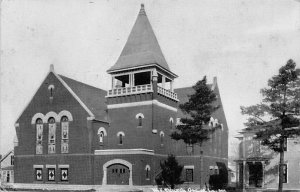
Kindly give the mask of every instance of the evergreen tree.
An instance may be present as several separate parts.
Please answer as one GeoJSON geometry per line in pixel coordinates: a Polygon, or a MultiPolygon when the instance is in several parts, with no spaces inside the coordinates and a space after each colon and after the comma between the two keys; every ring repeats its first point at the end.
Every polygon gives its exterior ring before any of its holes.
{"type": "Polygon", "coordinates": [[[292,60],[288,60],[287,64],[281,67],[278,74],[269,79],[268,83],[268,87],[261,90],[261,93],[263,97],[262,102],[259,104],[247,107],[241,107],[242,114],[249,116],[247,123],[245,123],[246,126],[255,128],[257,129],[256,136],[257,139],[261,140],[262,144],[263,145],[267,146],[274,151],[280,153],[279,170],[279,180],[278,191],[281,192],[283,185],[283,174],[284,154],[284,147],[287,138],[293,138],[300,135],[299,124],[300,94],[300,89],[299,70],[296,70],[296,63],[292,60]]]}
{"type": "Polygon", "coordinates": [[[171,134],[171,138],[175,140],[183,140],[187,144],[191,146],[195,144],[201,145],[204,141],[209,139],[209,135],[215,128],[208,129],[204,126],[210,121],[211,115],[218,107],[213,105],[213,102],[217,99],[215,94],[210,87],[207,86],[206,81],[206,77],[205,77],[196,83],[193,87],[195,93],[189,96],[189,101],[183,104],[180,104],[179,107],[186,115],[186,117],[181,119],[181,124],[176,126],[177,131],[176,131],[171,134]]]}
{"type": "Polygon", "coordinates": [[[178,164],[178,163],[175,156],[173,155],[169,155],[167,159],[162,163],[160,163],[160,168],[161,166],[162,171],[158,180],[163,181],[163,183],[164,185],[173,189],[175,188],[175,185],[182,184],[183,182],[181,179],[181,173],[183,169],[183,166],[178,164]]]}

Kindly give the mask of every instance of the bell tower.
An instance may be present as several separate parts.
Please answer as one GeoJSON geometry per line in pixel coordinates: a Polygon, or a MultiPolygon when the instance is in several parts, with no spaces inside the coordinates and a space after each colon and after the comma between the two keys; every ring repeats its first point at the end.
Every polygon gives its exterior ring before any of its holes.
{"type": "Polygon", "coordinates": [[[173,90],[173,83],[177,75],[171,72],[159,45],[146,14],[143,3],[139,13],[125,45],[116,63],[107,71],[111,76],[111,89],[106,93],[107,105],[110,122],[110,135],[112,135],[110,148],[122,148],[131,149],[135,148],[165,150],[160,143],[163,139],[162,136],[166,127],[170,128],[170,119],[175,119],[176,115],[178,102],[177,95],[173,90]],[[122,132],[122,140],[118,141],[116,136],[122,132]]]}
{"type": "MultiPolygon", "coordinates": [[[[165,100],[171,100],[167,103],[177,103],[177,94],[173,92],[173,83],[177,75],[171,72],[162,52],[159,45],[146,14],[143,3],[138,15],[138,16],[126,43],[116,63],[107,72],[112,76],[111,90],[109,90],[107,96],[108,104],[113,104],[131,102],[135,102],[133,95],[145,94],[149,94],[142,99],[142,100],[155,99],[159,97],[165,97],[165,100]],[[115,99],[119,97],[123,99],[115,99]]],[[[137,98],[136,102],[141,101],[137,98]]]]}

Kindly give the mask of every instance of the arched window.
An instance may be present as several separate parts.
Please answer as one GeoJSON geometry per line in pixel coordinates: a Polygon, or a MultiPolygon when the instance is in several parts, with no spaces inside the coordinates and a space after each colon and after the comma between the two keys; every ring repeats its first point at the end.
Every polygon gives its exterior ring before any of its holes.
{"type": "Polygon", "coordinates": [[[104,134],[102,130],[99,135],[99,140],[100,144],[103,144],[104,134]]]}
{"type": "Polygon", "coordinates": [[[48,137],[48,152],[49,154],[54,153],[55,153],[55,144],[56,136],[55,138],[56,134],[56,126],[55,119],[52,117],[51,116],[48,120],[48,126],[49,130],[48,137]]]}
{"type": "Polygon", "coordinates": [[[138,126],[142,126],[142,117],[140,115],[138,118],[138,126]]]}
{"type": "Polygon", "coordinates": [[[125,136],[124,132],[118,132],[117,135],[119,139],[119,145],[122,145],[124,141],[124,136],[125,136]]]}
{"type": "Polygon", "coordinates": [[[138,126],[136,127],[142,127],[143,125],[143,121],[144,115],[141,113],[140,113],[136,115],[136,119],[138,120],[138,126]]]}
{"type": "Polygon", "coordinates": [[[99,138],[99,141],[100,145],[103,145],[104,141],[104,136],[108,136],[107,135],[106,131],[104,127],[100,127],[98,130],[97,134],[99,138]]]}
{"type": "Polygon", "coordinates": [[[160,133],[160,138],[161,146],[163,146],[164,142],[164,132],[162,130],[160,133]]]}
{"type": "Polygon", "coordinates": [[[150,166],[148,165],[147,164],[145,168],[146,174],[146,180],[149,180],[150,178],[150,166]]]}
{"type": "Polygon", "coordinates": [[[174,121],[172,117],[169,119],[170,125],[170,129],[174,128],[173,127],[173,123],[174,121]]]}
{"type": "Polygon", "coordinates": [[[43,152],[42,142],[43,138],[43,122],[41,118],[38,118],[36,121],[36,154],[42,154],[43,152]]]}
{"type": "Polygon", "coordinates": [[[53,86],[52,84],[48,86],[49,94],[50,99],[54,98],[53,97],[54,85],[53,86]]]}
{"type": "Polygon", "coordinates": [[[69,120],[67,116],[63,116],[61,119],[61,140],[62,138],[61,143],[61,153],[67,153],[69,152],[68,148],[69,140],[69,120]]]}

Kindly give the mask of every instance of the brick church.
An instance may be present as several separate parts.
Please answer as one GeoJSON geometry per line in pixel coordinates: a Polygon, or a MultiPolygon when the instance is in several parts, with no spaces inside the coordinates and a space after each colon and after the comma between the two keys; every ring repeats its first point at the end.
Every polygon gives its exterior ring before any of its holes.
{"type": "Polygon", "coordinates": [[[171,140],[170,135],[185,114],[177,106],[188,101],[188,96],[194,93],[193,87],[174,89],[173,81],[178,76],[172,72],[161,50],[148,19],[143,4],[126,43],[117,61],[107,72],[111,77],[111,90],[106,91],[77,81],[56,73],[51,65],[50,71],[26,107],[17,120],[15,126],[18,143],[14,150],[15,156],[14,170],[16,183],[41,183],[99,185],[155,185],[155,178],[161,173],[160,162],[173,153],[184,168],[182,172],[182,179],[188,184],[203,184],[208,183],[209,177],[214,174],[223,174],[227,172],[228,155],[228,129],[222,105],[216,78],[210,86],[217,96],[216,105],[220,105],[219,109],[213,114],[207,128],[214,126],[220,127],[211,135],[211,139],[204,143],[201,148],[197,146],[188,146],[181,141],[171,140]]]}

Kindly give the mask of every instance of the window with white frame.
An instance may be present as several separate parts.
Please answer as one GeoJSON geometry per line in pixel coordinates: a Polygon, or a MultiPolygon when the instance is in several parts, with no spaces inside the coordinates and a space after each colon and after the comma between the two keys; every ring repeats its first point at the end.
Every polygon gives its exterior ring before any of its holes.
{"type": "Polygon", "coordinates": [[[160,133],[160,141],[162,147],[164,143],[164,132],[162,130],[160,133]]]}
{"type": "Polygon", "coordinates": [[[61,181],[66,182],[69,180],[68,177],[69,172],[69,168],[65,167],[67,168],[60,168],[61,180],[61,181]]]}
{"type": "Polygon", "coordinates": [[[148,165],[147,164],[145,168],[146,174],[146,180],[150,180],[150,166],[148,165]]]}
{"type": "Polygon", "coordinates": [[[55,120],[52,116],[50,119],[49,117],[48,124],[49,131],[48,136],[48,153],[51,154],[55,153],[55,148],[56,132],[56,125],[55,120]]]}
{"type": "Polygon", "coordinates": [[[48,181],[55,181],[55,168],[48,168],[48,181]]]}
{"type": "Polygon", "coordinates": [[[36,154],[42,154],[43,152],[43,148],[42,144],[43,138],[43,122],[41,118],[38,118],[36,121],[36,154]]]}
{"type": "Polygon", "coordinates": [[[174,121],[172,117],[169,119],[170,127],[171,130],[173,127],[173,123],[174,121]]]}
{"type": "Polygon", "coordinates": [[[67,116],[63,116],[61,119],[61,138],[62,136],[61,141],[61,153],[68,153],[69,151],[69,120],[67,116]]]}
{"type": "Polygon", "coordinates": [[[99,144],[102,145],[104,144],[104,136],[108,136],[107,135],[105,128],[102,127],[101,126],[98,130],[97,134],[99,138],[99,144]]]}
{"type": "Polygon", "coordinates": [[[123,133],[125,132],[119,132],[118,131],[117,136],[119,139],[119,145],[123,145],[124,141],[125,134],[123,133]]]}
{"type": "Polygon", "coordinates": [[[35,168],[35,180],[38,181],[43,181],[43,168],[39,167],[40,168],[35,168]]]}
{"type": "Polygon", "coordinates": [[[142,113],[138,113],[136,116],[137,121],[138,119],[137,126],[138,127],[142,127],[143,126],[143,122],[144,116],[142,113]]]}

